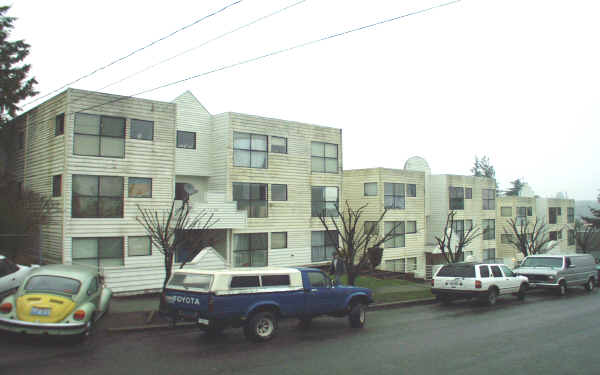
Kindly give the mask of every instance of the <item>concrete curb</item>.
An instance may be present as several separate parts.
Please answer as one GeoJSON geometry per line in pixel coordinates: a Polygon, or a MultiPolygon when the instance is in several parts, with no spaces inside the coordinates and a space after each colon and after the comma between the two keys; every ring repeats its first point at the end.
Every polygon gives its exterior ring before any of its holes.
{"type": "MultiPolygon", "coordinates": [[[[183,328],[196,327],[198,324],[191,322],[180,322],[173,326],[169,324],[147,324],[151,322],[153,316],[157,314],[157,311],[154,310],[150,311],[139,311],[148,314],[146,321],[147,325],[107,328],[107,331],[111,333],[122,333],[143,331],[150,330],[156,330],[178,328],[183,328]]],[[[425,298],[427,299],[422,299],[402,301],[382,303],[371,304],[368,309],[370,311],[374,311],[390,309],[410,307],[413,306],[433,304],[437,302],[435,298],[425,298]]]]}

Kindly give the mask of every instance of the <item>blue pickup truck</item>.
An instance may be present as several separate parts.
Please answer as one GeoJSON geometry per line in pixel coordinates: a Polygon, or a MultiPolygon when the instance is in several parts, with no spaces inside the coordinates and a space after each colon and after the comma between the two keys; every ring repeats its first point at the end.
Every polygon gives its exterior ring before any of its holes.
{"type": "Polygon", "coordinates": [[[236,328],[243,327],[245,335],[248,339],[259,342],[270,340],[277,330],[279,320],[285,318],[295,318],[300,320],[301,325],[308,327],[313,318],[322,315],[341,317],[347,316],[351,327],[360,328],[364,326],[366,306],[373,302],[371,289],[356,287],[335,285],[325,273],[318,269],[308,268],[238,268],[219,270],[180,269],[173,273],[163,294],[165,308],[162,313],[174,321],[192,321],[211,334],[215,334],[230,326],[236,328]]]}

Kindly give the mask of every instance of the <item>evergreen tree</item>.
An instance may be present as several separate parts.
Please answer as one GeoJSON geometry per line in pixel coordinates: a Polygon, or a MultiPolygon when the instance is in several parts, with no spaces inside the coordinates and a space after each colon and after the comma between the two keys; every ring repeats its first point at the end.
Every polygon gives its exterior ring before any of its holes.
{"type": "Polygon", "coordinates": [[[516,180],[510,182],[513,186],[507,190],[505,194],[507,196],[518,196],[525,183],[525,182],[520,179],[516,179],[516,180]]]}
{"type": "Polygon", "coordinates": [[[11,119],[15,117],[17,112],[20,108],[16,105],[23,99],[36,95],[33,86],[38,82],[33,78],[26,79],[31,67],[31,65],[21,63],[28,56],[30,46],[22,40],[12,41],[7,40],[13,27],[14,17],[9,17],[5,15],[9,8],[8,6],[0,7],[0,128],[4,128],[9,124],[11,119]]]}
{"type": "MultiPolygon", "coordinates": [[[[582,220],[587,224],[591,225],[596,229],[600,229],[600,209],[595,209],[590,207],[590,209],[592,216],[586,217],[582,217],[582,220]]],[[[600,193],[597,198],[597,199],[600,204],[600,193]]]]}

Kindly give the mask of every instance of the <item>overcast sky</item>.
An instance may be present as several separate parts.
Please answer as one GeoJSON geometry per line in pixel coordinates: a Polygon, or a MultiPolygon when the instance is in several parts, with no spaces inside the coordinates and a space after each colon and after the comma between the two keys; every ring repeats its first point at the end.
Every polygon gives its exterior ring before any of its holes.
{"type": "MultiPolygon", "coordinates": [[[[571,199],[595,199],[600,188],[599,138],[600,132],[600,0],[463,0],[459,2],[188,81],[175,86],[143,94],[142,98],[169,101],[189,89],[212,114],[231,111],[335,127],[343,129],[344,169],[379,167],[402,169],[407,158],[417,155],[426,158],[434,174],[470,174],[475,155],[490,157],[501,189],[507,189],[511,180],[522,178],[542,197],[565,191],[571,199]]],[[[245,0],[70,87],[128,95],[315,39],[442,4],[431,0],[306,0],[278,14],[212,42],[118,84],[106,86],[143,69],[294,3],[299,0],[245,0]]],[[[111,1],[15,0],[9,14],[18,18],[11,39],[24,38],[31,46],[30,62],[41,96],[203,17],[222,8],[236,0],[111,1]]]]}

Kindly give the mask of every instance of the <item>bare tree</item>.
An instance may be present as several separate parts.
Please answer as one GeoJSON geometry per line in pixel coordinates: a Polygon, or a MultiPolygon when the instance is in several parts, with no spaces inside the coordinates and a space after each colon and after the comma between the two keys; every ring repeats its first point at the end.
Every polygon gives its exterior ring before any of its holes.
{"type": "Polygon", "coordinates": [[[396,225],[390,230],[382,236],[379,235],[379,226],[387,212],[387,208],[366,230],[362,216],[364,211],[368,205],[366,204],[354,210],[346,200],[344,211],[340,210],[338,205],[335,205],[337,216],[330,216],[320,215],[319,218],[327,234],[332,242],[338,243],[337,238],[332,237],[331,231],[335,230],[341,242],[336,251],[344,263],[348,278],[348,284],[353,286],[360,270],[368,263],[368,249],[379,247],[386,241],[397,235],[395,231],[400,225],[396,225]]]}
{"type": "Polygon", "coordinates": [[[198,214],[192,215],[191,210],[191,206],[185,201],[181,207],[175,208],[175,201],[173,201],[169,210],[158,211],[150,208],[143,208],[137,205],[139,215],[135,218],[144,228],[149,235],[153,244],[157,247],[164,257],[165,279],[163,283],[163,291],[171,275],[173,263],[176,251],[180,245],[186,245],[196,250],[191,254],[181,263],[180,269],[204,248],[208,243],[206,233],[208,229],[218,221],[214,219],[214,213],[210,213],[206,210],[200,210],[198,214]]]}
{"type": "Polygon", "coordinates": [[[592,248],[594,241],[597,232],[593,225],[584,223],[582,220],[576,219],[573,229],[575,232],[575,237],[578,250],[582,250],[584,254],[588,252],[593,249],[592,248]]]}
{"type": "Polygon", "coordinates": [[[547,226],[543,220],[536,218],[534,222],[530,223],[528,219],[521,220],[518,222],[514,219],[508,219],[508,228],[504,227],[504,234],[509,235],[508,238],[509,243],[525,256],[543,253],[548,251],[555,247],[557,243],[553,243],[549,235],[547,226]]]}
{"type": "Polygon", "coordinates": [[[457,230],[459,222],[455,219],[456,211],[452,210],[448,213],[442,236],[435,236],[435,239],[442,254],[448,263],[455,263],[463,260],[463,249],[468,245],[476,238],[482,234],[480,228],[472,225],[465,231],[464,224],[464,220],[463,223],[462,231],[457,230]],[[456,238],[454,238],[454,234],[456,234],[456,238]]]}

